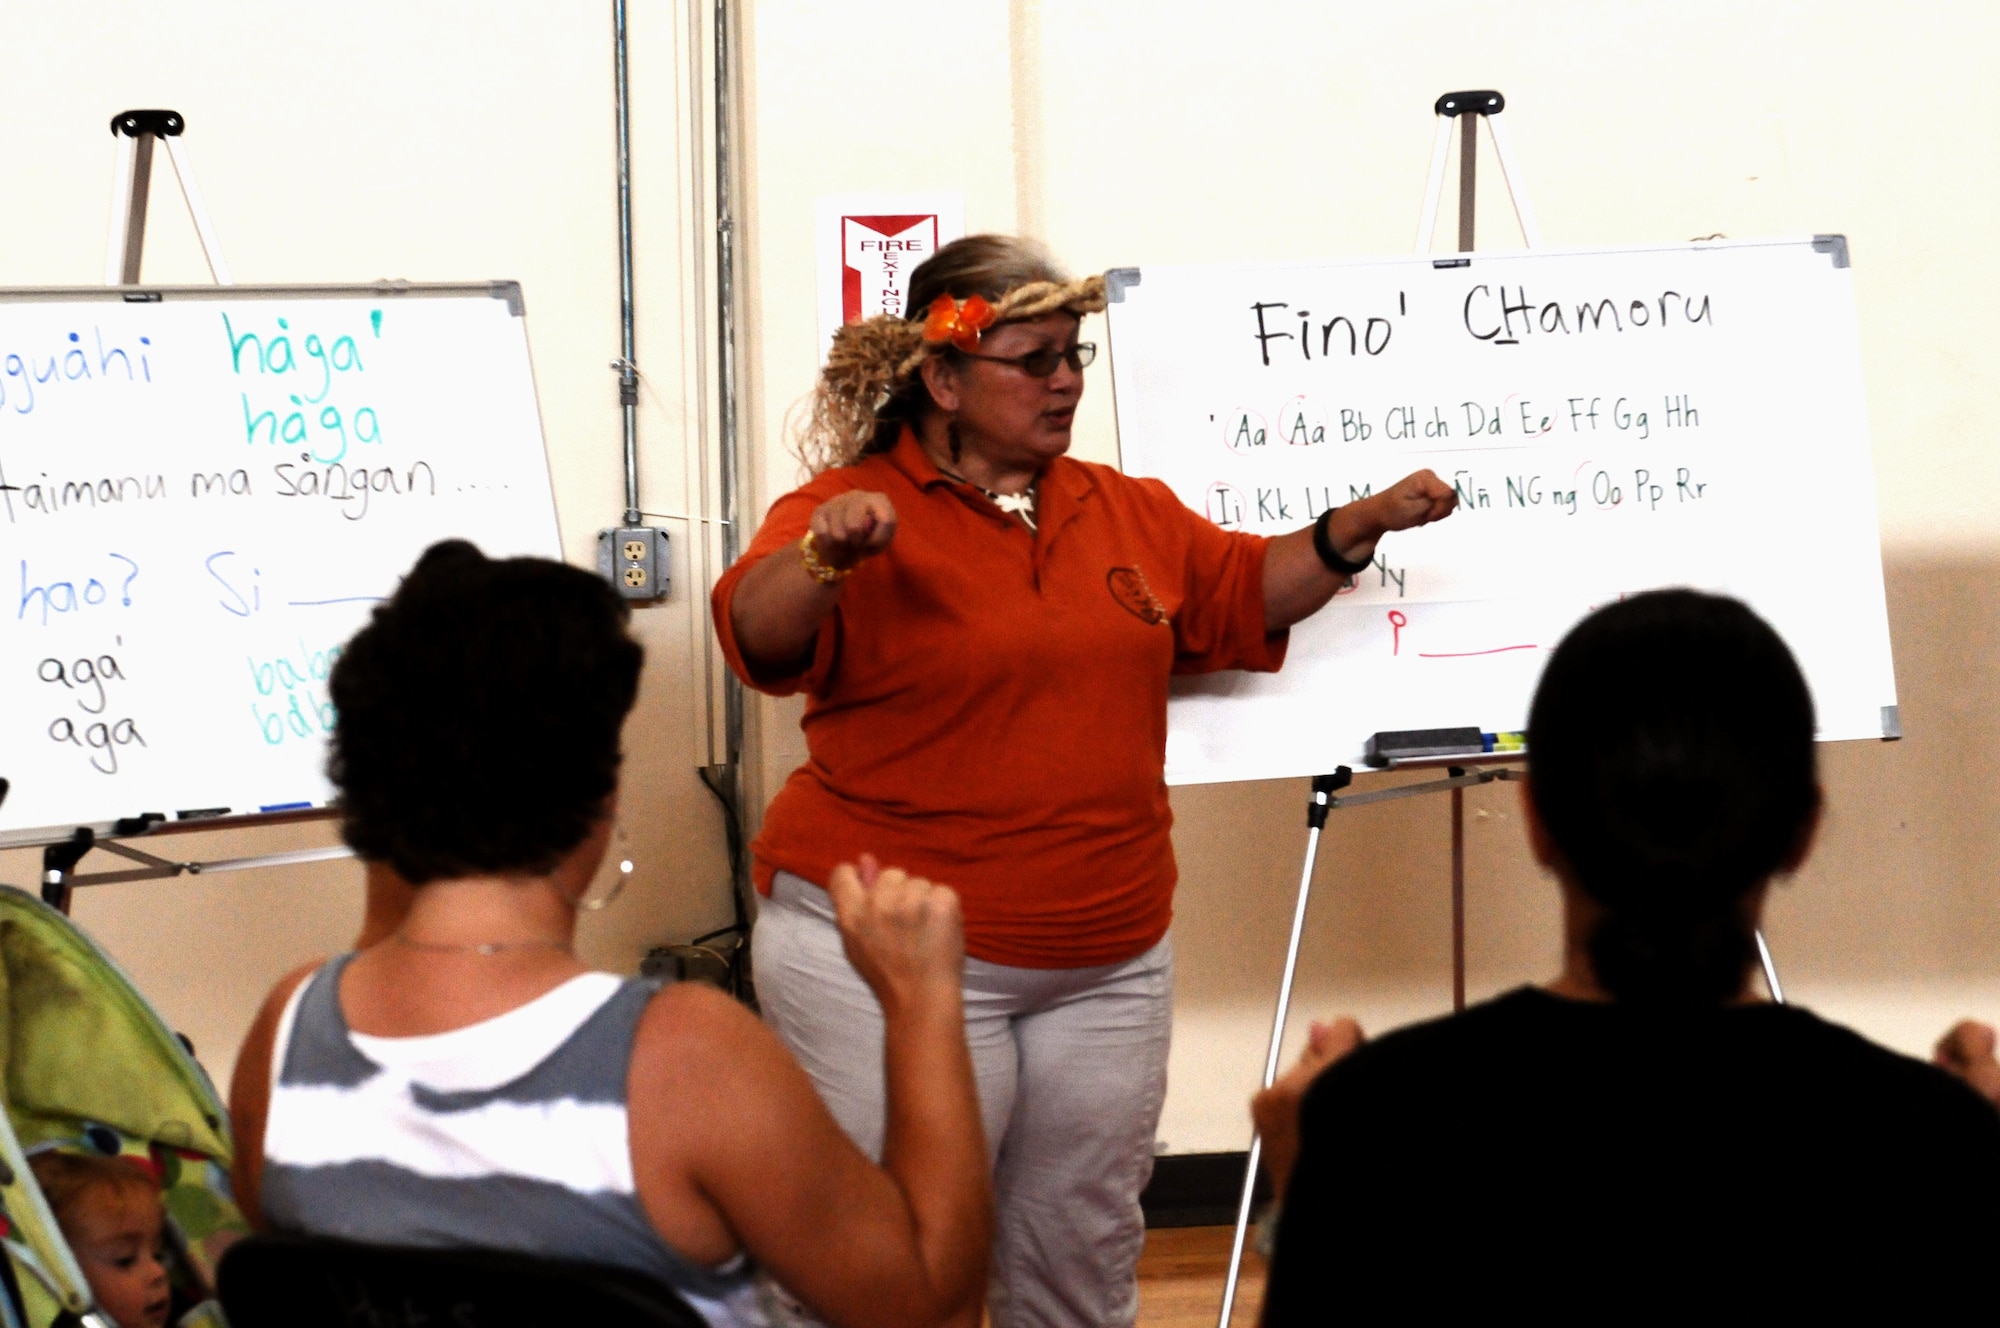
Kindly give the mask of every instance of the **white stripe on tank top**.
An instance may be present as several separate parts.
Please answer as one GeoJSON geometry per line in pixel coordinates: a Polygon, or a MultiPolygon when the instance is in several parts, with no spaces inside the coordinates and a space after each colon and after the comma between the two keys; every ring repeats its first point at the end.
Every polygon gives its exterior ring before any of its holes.
{"type": "Polygon", "coordinates": [[[337,994],[344,958],[326,964],[291,995],[276,1029],[261,1198],[267,1219],[281,1229],[380,1244],[501,1249],[625,1266],[670,1284],[717,1328],[754,1328],[769,1322],[765,1298],[743,1255],[715,1268],[687,1259],[658,1236],[637,1197],[630,1152],[626,1084],[633,1037],[655,986],[599,973],[581,975],[513,1010],[454,1031],[396,1039],[356,1033],[347,1027],[337,994]]]}

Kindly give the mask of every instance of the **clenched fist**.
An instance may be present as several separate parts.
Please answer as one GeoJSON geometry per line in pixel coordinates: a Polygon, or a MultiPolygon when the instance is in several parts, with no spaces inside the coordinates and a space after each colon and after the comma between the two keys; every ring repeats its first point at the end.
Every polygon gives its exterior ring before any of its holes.
{"type": "Polygon", "coordinates": [[[821,504],[811,515],[809,526],[818,559],[833,567],[845,570],[887,548],[894,537],[897,515],[889,497],[882,493],[850,489],[821,504]]]}
{"type": "Polygon", "coordinates": [[[959,995],[963,964],[963,933],[959,901],[954,891],[893,868],[882,869],[871,855],[863,854],[859,866],[843,863],[832,871],[828,884],[847,958],[877,996],[887,1018],[939,994],[959,995]]]}
{"type": "Polygon", "coordinates": [[[1427,524],[1450,515],[1458,504],[1458,492],[1429,469],[1410,474],[1373,498],[1382,532],[1397,531],[1427,524]]]}

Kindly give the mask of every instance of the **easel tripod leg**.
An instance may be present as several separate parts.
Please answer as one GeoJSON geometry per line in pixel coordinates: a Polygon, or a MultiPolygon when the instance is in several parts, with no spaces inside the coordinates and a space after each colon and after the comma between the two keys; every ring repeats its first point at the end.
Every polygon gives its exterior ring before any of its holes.
{"type": "MultiPolygon", "coordinates": [[[[1464,790],[1456,787],[1451,790],[1451,914],[1452,936],[1453,1011],[1464,1010],[1466,1001],[1466,940],[1464,874],[1464,790]]],[[[1463,773],[1454,767],[1450,772],[1455,778],[1463,773]]]]}
{"type": "Polygon", "coordinates": [[[1782,1005],[1786,1003],[1773,957],[1760,928],[1753,932],[1756,947],[1767,989],[1774,1003],[1782,1005]]]}
{"type": "MultiPolygon", "coordinates": [[[[1315,786],[1316,801],[1309,814],[1317,818],[1310,829],[1281,983],[1261,1084],[1269,1088],[1276,1076],[1319,843],[1327,804],[1316,800],[1324,796],[1315,786]]],[[[1241,1258],[1250,1222],[1261,1151],[1261,1138],[1253,1134],[1239,1205],[1218,1328],[1229,1328],[1240,1272],[1241,1258]]]]}

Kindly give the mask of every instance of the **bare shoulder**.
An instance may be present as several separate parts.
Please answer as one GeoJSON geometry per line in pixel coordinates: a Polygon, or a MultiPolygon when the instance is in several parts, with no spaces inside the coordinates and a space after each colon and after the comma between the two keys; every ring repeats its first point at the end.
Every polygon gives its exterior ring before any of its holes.
{"type": "Polygon", "coordinates": [[[628,1094],[636,1142],[648,1158],[678,1157],[692,1172],[711,1177],[740,1164],[769,1158],[771,1149],[819,1139],[821,1124],[837,1133],[805,1074],[774,1034],[752,1013],[724,993],[696,982],[673,984],[654,995],[639,1023],[630,1059],[628,1094]]]}
{"type": "Polygon", "coordinates": [[[298,967],[281,978],[267,995],[244,1038],[232,1082],[232,1098],[247,1090],[253,1090],[260,1099],[267,1090],[270,1061],[277,1029],[285,1008],[297,990],[323,966],[324,960],[315,960],[298,967]]]}
{"type": "Polygon", "coordinates": [[[632,1054],[633,1075],[735,1079],[746,1074],[766,1072],[772,1062],[789,1063],[789,1054],[757,1016],[724,992],[700,982],[679,982],[663,987],[650,1001],[639,1023],[632,1054]]]}

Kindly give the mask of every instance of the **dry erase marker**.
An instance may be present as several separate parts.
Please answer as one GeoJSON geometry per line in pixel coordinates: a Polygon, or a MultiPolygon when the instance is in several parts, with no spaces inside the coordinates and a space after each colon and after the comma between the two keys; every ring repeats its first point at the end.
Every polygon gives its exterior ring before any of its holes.
{"type": "Polygon", "coordinates": [[[308,801],[300,801],[259,806],[259,812],[264,813],[309,809],[314,805],[308,801]]]}
{"type": "Polygon", "coordinates": [[[1488,753],[1512,753],[1526,751],[1526,733],[1518,731],[1482,733],[1483,750],[1488,753]]]}
{"type": "Polygon", "coordinates": [[[177,820],[209,819],[228,815],[232,809],[228,807],[216,807],[214,808],[190,809],[180,810],[175,813],[177,820]]]}

